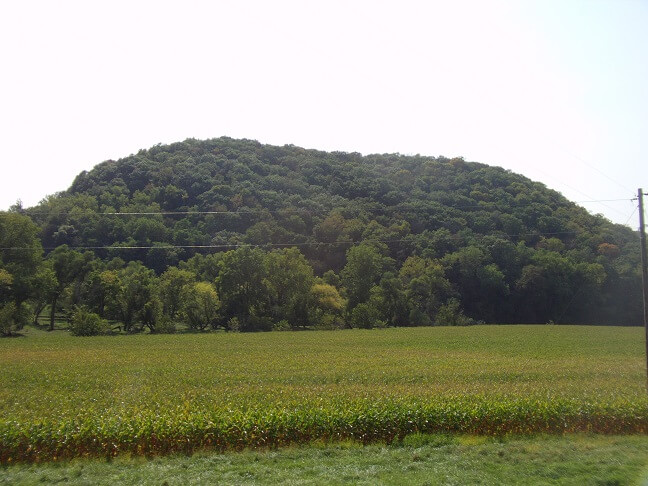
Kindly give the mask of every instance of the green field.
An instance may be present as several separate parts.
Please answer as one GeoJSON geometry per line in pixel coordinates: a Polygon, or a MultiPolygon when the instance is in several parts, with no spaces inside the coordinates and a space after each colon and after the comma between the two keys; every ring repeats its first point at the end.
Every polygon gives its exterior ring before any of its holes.
{"type": "Polygon", "coordinates": [[[388,443],[416,431],[499,435],[504,433],[561,432],[648,433],[648,399],[646,395],[643,328],[619,327],[545,326],[479,326],[460,328],[401,328],[370,331],[184,334],[74,338],[63,332],[47,333],[30,330],[25,337],[0,340],[0,461],[38,461],[83,456],[112,456],[122,453],[143,455],[192,451],[203,448],[220,450],[346,439],[364,442],[383,441],[388,443]]]}

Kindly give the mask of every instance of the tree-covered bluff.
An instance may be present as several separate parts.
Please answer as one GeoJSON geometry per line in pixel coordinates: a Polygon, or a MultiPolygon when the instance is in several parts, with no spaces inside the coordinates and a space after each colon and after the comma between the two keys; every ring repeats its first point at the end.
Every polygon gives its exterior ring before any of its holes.
{"type": "MultiPolygon", "coordinates": [[[[38,298],[33,291],[16,300],[8,283],[2,298],[17,307],[68,309],[81,305],[103,317],[127,324],[127,329],[156,328],[157,322],[183,320],[191,326],[259,329],[278,327],[456,324],[475,321],[511,323],[554,322],[609,324],[638,324],[641,318],[638,236],[629,229],[593,215],[543,185],[502,169],[457,158],[325,152],[290,146],[277,147],[248,140],[221,138],[202,141],[192,139],[169,145],[158,145],[116,161],[106,161],[78,175],[70,188],[23,212],[40,228],[40,239],[47,255],[42,265],[52,271],[51,291],[38,298]],[[211,301],[211,311],[202,316],[187,308],[188,302],[198,306],[211,301]],[[141,296],[141,302],[124,302],[131,293],[141,296]]],[[[13,278],[11,262],[17,252],[3,251],[0,267],[13,278]]],[[[8,213],[1,219],[6,222],[24,216],[8,213]]]]}

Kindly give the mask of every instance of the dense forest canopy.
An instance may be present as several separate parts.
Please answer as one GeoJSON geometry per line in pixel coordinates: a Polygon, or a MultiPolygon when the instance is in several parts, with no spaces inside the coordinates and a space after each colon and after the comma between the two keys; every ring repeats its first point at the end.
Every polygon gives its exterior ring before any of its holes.
{"type": "Polygon", "coordinates": [[[52,318],[60,310],[111,319],[130,331],[167,329],[181,321],[196,329],[217,328],[253,330],[306,327],[362,327],[477,323],[546,323],[637,324],[642,321],[638,236],[629,229],[592,214],[543,185],[503,169],[456,158],[314,151],[292,146],[271,146],[248,140],[221,138],[159,145],[116,161],[106,161],[78,175],[68,190],[49,197],[31,209],[16,207],[0,216],[0,242],[3,249],[0,254],[0,315],[7,330],[48,308],[52,318]]]}

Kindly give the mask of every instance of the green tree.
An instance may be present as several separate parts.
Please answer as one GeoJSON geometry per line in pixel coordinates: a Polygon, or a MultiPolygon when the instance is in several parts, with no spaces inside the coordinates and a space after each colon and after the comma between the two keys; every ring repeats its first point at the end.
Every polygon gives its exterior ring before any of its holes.
{"type": "Polygon", "coordinates": [[[196,275],[188,270],[182,270],[175,267],[169,267],[159,278],[159,293],[163,306],[163,313],[171,319],[175,319],[182,307],[183,289],[188,285],[196,281],[196,275]]]}
{"type": "Polygon", "coordinates": [[[88,274],[91,269],[91,263],[94,258],[92,252],[86,252],[82,253],[72,249],[70,249],[66,244],[58,247],[48,255],[48,260],[50,261],[56,276],[57,287],[51,292],[50,309],[50,330],[54,330],[55,318],[57,307],[61,296],[67,287],[71,286],[72,305],[78,304],[80,296],[81,288],[84,278],[88,274]]]}
{"type": "Polygon", "coordinates": [[[215,282],[218,277],[221,267],[220,261],[222,260],[224,253],[217,253],[207,255],[197,254],[186,261],[180,262],[179,267],[181,270],[185,270],[191,272],[196,275],[197,279],[202,281],[215,282]]]}
{"type": "Polygon", "coordinates": [[[343,322],[342,317],[346,302],[335,287],[326,283],[321,282],[313,285],[310,290],[310,304],[309,308],[311,315],[309,320],[317,327],[322,328],[337,328],[342,326],[343,322]]]}
{"type": "Polygon", "coordinates": [[[314,282],[314,276],[312,267],[298,249],[293,248],[270,251],[265,257],[267,287],[269,291],[271,312],[275,321],[286,320],[294,327],[298,325],[305,326],[308,322],[308,307],[311,288],[314,282]]]}
{"type": "Polygon", "coordinates": [[[0,267],[0,305],[2,309],[3,333],[10,333],[21,328],[29,318],[25,303],[28,299],[36,294],[35,279],[42,263],[42,246],[38,237],[39,228],[32,221],[29,217],[20,214],[0,212],[0,267]]]}
{"type": "Polygon", "coordinates": [[[352,328],[357,328],[370,329],[376,327],[385,327],[385,322],[380,319],[380,314],[377,308],[369,303],[360,303],[352,309],[350,320],[350,324],[352,328]]]}
{"type": "Polygon", "coordinates": [[[468,246],[443,258],[443,263],[450,280],[455,284],[468,315],[487,322],[498,322],[498,308],[504,305],[509,295],[509,288],[504,275],[497,265],[491,262],[488,254],[482,249],[476,246],[468,246]]]}
{"type": "Polygon", "coordinates": [[[403,288],[401,280],[392,272],[386,272],[381,278],[379,286],[374,287],[371,292],[370,302],[374,302],[374,304],[379,310],[386,323],[391,326],[400,326],[407,325],[409,311],[407,297],[406,293],[403,288]]]}
{"type": "Polygon", "coordinates": [[[353,309],[357,304],[365,302],[369,300],[371,288],[378,282],[386,265],[385,257],[373,244],[362,243],[347,250],[347,262],[342,270],[340,275],[348,297],[348,308],[353,309]]]}
{"type": "MultiPolygon", "coordinates": [[[[0,268],[4,268],[16,278],[27,280],[37,269],[42,259],[43,250],[39,237],[39,228],[29,217],[19,214],[0,212],[0,244],[3,250],[0,254],[0,268]]],[[[28,288],[29,284],[25,282],[24,286],[28,288]]],[[[24,293],[28,295],[28,291],[24,293]]]]}
{"type": "MultiPolygon", "coordinates": [[[[216,282],[224,252],[203,257],[190,248],[169,249],[167,245],[230,245],[298,242],[317,276],[349,266],[343,286],[329,274],[324,280],[348,296],[348,312],[360,302],[369,302],[372,287],[381,286],[381,315],[392,324],[403,321],[384,303],[399,293],[380,284],[389,262],[362,282],[346,260],[343,241],[398,240],[377,252],[395,259],[401,266],[410,256],[442,260],[446,279],[468,315],[491,322],[534,322],[551,313],[574,322],[605,323],[640,323],[643,315],[637,270],[640,261],[636,234],[626,227],[615,225],[567,201],[562,195],[524,177],[500,169],[455,158],[379,154],[327,153],[291,146],[277,147],[224,137],[152,147],[116,161],[107,162],[79,175],[67,191],[46,198],[33,210],[17,206],[7,215],[0,213],[0,232],[3,247],[21,247],[21,251],[1,250],[0,267],[12,275],[12,284],[1,299],[16,303],[16,312],[23,315],[26,302],[36,303],[34,277],[39,258],[38,230],[44,246],[156,246],[152,249],[98,250],[94,253],[103,260],[117,255],[129,261],[140,261],[160,275],[171,265],[195,272],[199,281],[216,282]],[[533,260],[536,251],[548,251],[564,256],[568,279],[548,261],[533,260]],[[162,210],[174,212],[174,217],[156,214],[126,218],[105,213],[115,212],[158,212],[162,210]],[[544,275],[539,296],[533,293],[534,266],[544,275]],[[606,276],[602,284],[596,284],[597,268],[586,269],[578,265],[602,264],[606,276]],[[40,228],[30,233],[28,220],[27,212],[40,228]],[[36,256],[32,268],[21,259],[36,256]],[[10,268],[11,260],[21,268],[10,268]]],[[[268,325],[263,319],[277,319],[279,305],[272,294],[252,298],[248,291],[228,290],[229,300],[223,296],[224,313],[240,312],[242,330],[268,325]],[[236,309],[243,294],[251,297],[247,310],[236,309]]],[[[422,308],[410,306],[410,323],[434,319],[434,307],[449,305],[448,299],[425,303],[426,282],[406,282],[401,287],[422,308]]],[[[82,301],[99,314],[101,297],[86,282],[80,295],[77,281],[65,286],[59,306],[82,301]]]]}
{"type": "Polygon", "coordinates": [[[110,291],[107,301],[107,307],[109,311],[109,315],[118,320],[123,324],[124,331],[129,332],[141,331],[145,325],[154,330],[155,323],[156,291],[157,280],[152,270],[148,269],[139,262],[130,262],[126,267],[114,273],[108,273],[104,275],[109,286],[110,291]]]}
{"type": "Polygon", "coordinates": [[[105,268],[97,268],[90,272],[84,282],[83,299],[85,305],[90,309],[98,314],[102,318],[106,317],[107,309],[110,299],[117,295],[121,284],[118,274],[118,270],[124,266],[121,262],[115,262],[114,268],[111,264],[105,268]]]}
{"type": "Polygon", "coordinates": [[[440,307],[453,293],[450,281],[446,278],[444,269],[439,262],[431,259],[411,255],[404,263],[399,272],[399,276],[405,288],[405,294],[410,307],[409,316],[409,325],[430,325],[440,307]]]}
{"type": "Polygon", "coordinates": [[[191,329],[203,331],[211,326],[215,328],[221,304],[216,289],[208,282],[195,282],[197,283],[187,284],[183,292],[183,313],[184,319],[191,329]]]}
{"type": "Polygon", "coordinates": [[[255,330],[254,325],[251,321],[251,316],[262,314],[269,304],[269,291],[266,278],[267,274],[265,263],[264,252],[260,250],[247,247],[243,247],[225,253],[220,262],[220,270],[217,282],[218,293],[221,298],[226,320],[236,316],[242,331],[255,330]]]}
{"type": "Polygon", "coordinates": [[[332,270],[328,270],[322,275],[322,279],[324,283],[331,285],[337,288],[341,287],[341,280],[339,276],[333,271],[332,270]]]}
{"type": "Polygon", "coordinates": [[[539,250],[533,254],[531,263],[523,268],[521,275],[516,284],[518,295],[518,312],[524,316],[526,320],[533,322],[575,322],[586,312],[607,277],[604,267],[599,264],[575,263],[570,259],[555,252],[544,250],[539,250]]]}
{"type": "Polygon", "coordinates": [[[50,259],[42,264],[34,275],[32,281],[32,320],[33,324],[38,324],[38,318],[49,302],[51,302],[58,287],[58,281],[50,259]]]}

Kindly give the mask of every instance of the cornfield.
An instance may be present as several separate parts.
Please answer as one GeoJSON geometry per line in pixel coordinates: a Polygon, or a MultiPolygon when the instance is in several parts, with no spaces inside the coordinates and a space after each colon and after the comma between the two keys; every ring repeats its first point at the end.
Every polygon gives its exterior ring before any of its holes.
{"type": "Polygon", "coordinates": [[[0,462],[43,461],[84,456],[149,455],[193,451],[199,449],[234,450],[252,447],[274,447],[296,443],[350,439],[366,442],[398,440],[412,432],[454,432],[482,434],[589,431],[607,433],[648,433],[648,400],[645,389],[643,329],[625,327],[541,326],[477,326],[462,328],[431,328],[243,334],[142,335],[84,338],[35,332],[27,337],[0,340],[0,462]]]}

